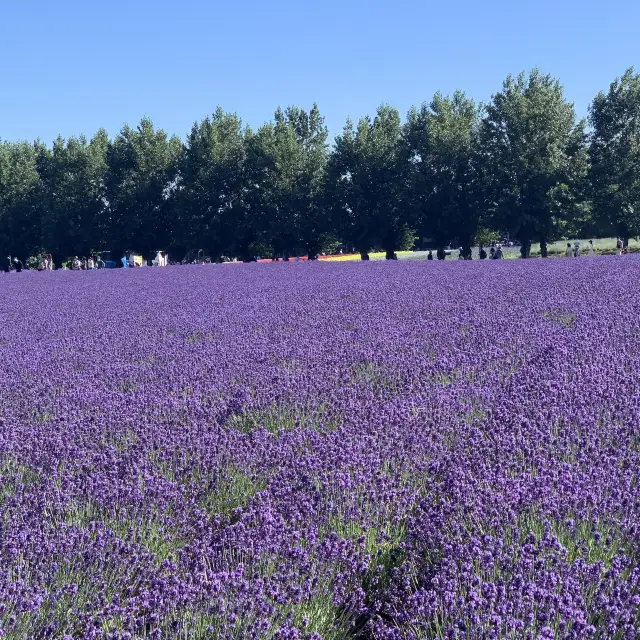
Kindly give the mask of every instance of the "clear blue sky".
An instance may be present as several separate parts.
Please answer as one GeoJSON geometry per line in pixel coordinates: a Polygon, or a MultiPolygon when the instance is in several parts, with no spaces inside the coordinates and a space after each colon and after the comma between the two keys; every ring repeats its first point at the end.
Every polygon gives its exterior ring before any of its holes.
{"type": "Polygon", "coordinates": [[[157,126],[184,137],[193,122],[212,112],[217,105],[239,114],[253,128],[270,119],[276,107],[294,104],[308,109],[316,100],[332,134],[340,132],[346,118],[372,114],[381,102],[388,102],[405,114],[410,106],[428,100],[437,89],[449,94],[458,87],[477,100],[485,101],[500,88],[504,76],[537,66],[559,78],[580,115],[585,115],[591,98],[631,65],[640,70],[640,2],[636,0],[506,0],[430,2],[426,0],[326,0],[319,2],[284,0],[179,0],[0,0],[0,138],[7,140],[39,138],[49,143],[58,135],[92,134],[101,126],[114,136],[125,122],[133,125],[147,114],[157,126]]]}

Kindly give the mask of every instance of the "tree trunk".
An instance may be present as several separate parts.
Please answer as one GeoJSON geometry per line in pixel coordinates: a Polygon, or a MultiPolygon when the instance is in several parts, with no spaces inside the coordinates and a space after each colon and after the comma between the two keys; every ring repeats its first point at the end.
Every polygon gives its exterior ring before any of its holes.
{"type": "Polygon", "coordinates": [[[525,239],[521,241],[520,254],[522,259],[523,258],[528,258],[530,257],[531,247],[531,240],[529,239],[525,239]]]}
{"type": "Polygon", "coordinates": [[[370,259],[369,253],[366,251],[360,251],[362,261],[369,261],[370,259]]]}
{"type": "Polygon", "coordinates": [[[472,260],[472,248],[470,244],[466,244],[462,246],[463,250],[463,258],[466,260],[472,260]]]}
{"type": "Polygon", "coordinates": [[[386,250],[385,260],[398,260],[397,254],[394,250],[390,249],[391,250],[386,250]]]}
{"type": "Polygon", "coordinates": [[[542,258],[547,258],[548,256],[548,248],[546,239],[541,239],[540,242],[540,254],[542,258]]]}

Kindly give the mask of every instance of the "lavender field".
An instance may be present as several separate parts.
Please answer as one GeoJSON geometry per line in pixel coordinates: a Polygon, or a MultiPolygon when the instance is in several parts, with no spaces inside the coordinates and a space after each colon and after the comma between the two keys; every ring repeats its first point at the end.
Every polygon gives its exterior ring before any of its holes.
{"type": "Polygon", "coordinates": [[[29,638],[356,639],[639,638],[640,628],[640,260],[631,256],[575,260],[422,263],[280,264],[0,275],[0,638],[14,640],[29,638]]]}

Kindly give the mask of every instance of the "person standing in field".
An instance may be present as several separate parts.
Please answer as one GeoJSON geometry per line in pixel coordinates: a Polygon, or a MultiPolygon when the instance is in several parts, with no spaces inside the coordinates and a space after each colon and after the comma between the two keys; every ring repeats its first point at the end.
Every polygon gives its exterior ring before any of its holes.
{"type": "Polygon", "coordinates": [[[617,236],[616,243],[616,248],[619,255],[623,255],[624,253],[624,244],[621,238],[617,236]]]}
{"type": "Polygon", "coordinates": [[[23,269],[23,264],[22,262],[18,257],[14,258],[15,271],[18,273],[20,273],[23,269]]]}
{"type": "Polygon", "coordinates": [[[495,254],[495,259],[502,259],[503,257],[503,255],[502,246],[499,244],[498,243],[495,254]]]}
{"type": "Polygon", "coordinates": [[[594,257],[596,256],[595,251],[592,240],[590,240],[588,246],[588,257],[594,257]]]}
{"type": "Polygon", "coordinates": [[[580,245],[578,241],[577,240],[574,244],[573,253],[574,257],[579,257],[580,255],[580,245]]]}
{"type": "Polygon", "coordinates": [[[487,253],[482,245],[480,245],[479,250],[479,258],[480,260],[484,260],[487,259],[487,253]]]}
{"type": "Polygon", "coordinates": [[[429,261],[433,261],[433,252],[431,250],[428,252],[427,259],[429,261]]]}
{"type": "Polygon", "coordinates": [[[567,243],[567,246],[565,252],[565,256],[568,257],[572,257],[573,255],[573,251],[570,243],[567,243]]]}

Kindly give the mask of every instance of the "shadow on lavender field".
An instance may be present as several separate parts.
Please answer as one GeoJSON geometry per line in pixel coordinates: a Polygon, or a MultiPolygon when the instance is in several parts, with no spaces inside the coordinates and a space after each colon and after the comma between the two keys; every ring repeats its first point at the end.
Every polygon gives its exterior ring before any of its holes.
{"type": "Polygon", "coordinates": [[[640,634],[640,360],[640,302],[631,294],[640,279],[640,259],[477,262],[247,265],[234,267],[196,266],[162,270],[34,273],[1,281],[0,332],[0,638],[206,639],[415,640],[422,638],[637,638],[640,634]],[[78,325],[76,317],[98,317],[98,322],[78,325]],[[136,320],[122,324],[124,309],[136,320]]]}

